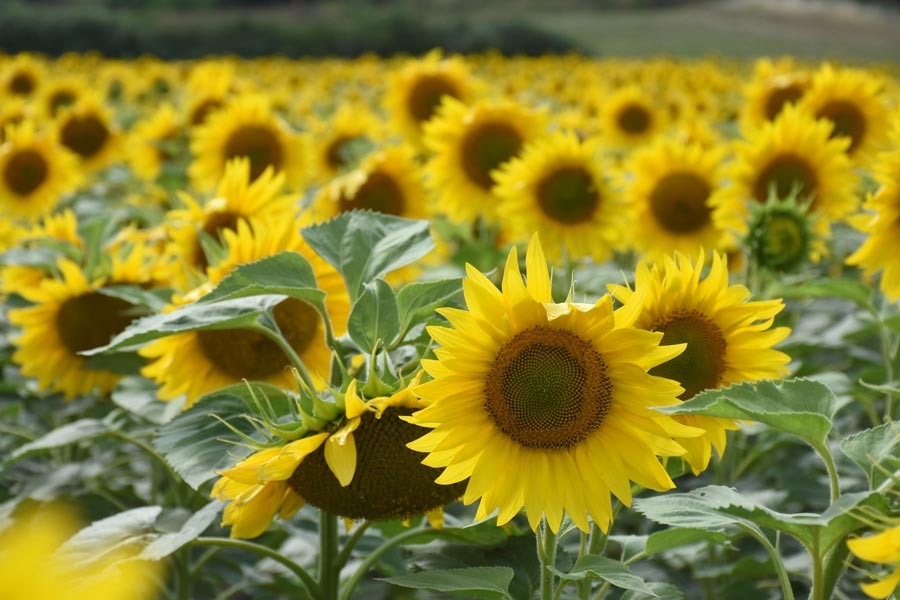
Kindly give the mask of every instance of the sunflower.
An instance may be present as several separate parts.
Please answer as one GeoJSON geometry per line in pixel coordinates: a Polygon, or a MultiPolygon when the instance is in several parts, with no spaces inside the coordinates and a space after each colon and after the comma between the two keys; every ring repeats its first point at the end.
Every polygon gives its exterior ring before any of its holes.
{"type": "Polygon", "coordinates": [[[188,97],[186,121],[192,128],[204,124],[207,118],[225,105],[234,83],[234,65],[225,61],[204,61],[193,68],[186,84],[188,97]]]}
{"type": "Polygon", "coordinates": [[[67,540],[78,532],[79,526],[75,511],[60,505],[53,505],[30,510],[24,515],[18,515],[15,521],[0,533],[0,578],[3,582],[3,600],[76,600],[87,598],[110,600],[151,600],[155,597],[157,569],[152,563],[130,560],[116,562],[121,556],[115,551],[88,565],[83,563],[76,565],[59,550],[67,540]]]}
{"type": "MultiPolygon", "coordinates": [[[[63,242],[71,245],[79,249],[83,247],[83,242],[78,232],[78,223],[74,213],[69,208],[59,213],[46,216],[36,223],[26,226],[22,226],[15,229],[15,238],[20,246],[24,248],[29,248],[44,241],[55,243],[63,242]]],[[[42,281],[53,275],[41,267],[11,264],[3,267],[0,271],[0,291],[9,294],[14,294],[24,295],[39,289],[42,281]]]]}
{"type": "Polygon", "coordinates": [[[27,120],[37,120],[40,115],[36,115],[32,105],[27,103],[19,98],[15,97],[13,98],[4,98],[0,110],[0,144],[6,141],[6,131],[9,127],[18,125],[27,120]]]}
{"type": "Polygon", "coordinates": [[[826,63],[813,77],[811,85],[800,106],[815,116],[832,124],[831,137],[849,138],[848,154],[857,161],[864,162],[885,143],[888,130],[888,108],[882,95],[883,83],[869,72],[857,69],[836,69],[826,63]]]}
{"type": "Polygon", "coordinates": [[[194,287],[202,280],[206,268],[209,264],[202,241],[204,236],[220,242],[225,231],[235,231],[239,220],[268,215],[276,218],[291,218],[293,211],[293,201],[284,191],[284,175],[268,169],[255,179],[251,175],[251,162],[246,156],[230,160],[226,167],[214,198],[202,205],[192,197],[183,193],[180,197],[186,208],[169,211],[166,217],[166,227],[172,240],[167,252],[172,265],[171,279],[177,288],[184,290],[194,287]]]}
{"type": "MultiPolygon", "coordinates": [[[[205,393],[248,379],[289,387],[294,381],[286,358],[275,343],[256,332],[236,329],[194,331],[176,334],[153,342],[139,352],[153,362],[141,370],[144,375],[157,381],[161,386],[157,396],[166,401],[186,393],[188,406],[205,393]]],[[[300,223],[286,216],[271,217],[239,221],[235,230],[224,230],[223,235],[227,255],[220,263],[208,269],[209,283],[185,297],[182,302],[200,297],[238,265],[258,260],[282,251],[292,251],[302,254],[311,264],[320,288],[327,293],[326,306],[337,336],[345,332],[350,308],[348,296],[341,276],[310,249],[299,233],[300,223]]],[[[289,297],[272,309],[275,319],[282,333],[297,353],[319,385],[328,379],[332,354],[325,342],[325,330],[319,313],[309,303],[289,297]]]]}
{"type": "Polygon", "coordinates": [[[431,405],[411,416],[410,422],[433,429],[408,447],[428,454],[422,464],[445,469],[436,482],[450,485],[470,478],[462,501],[469,503],[481,498],[476,518],[482,518],[499,508],[498,524],[505,524],[524,506],[533,529],[544,515],[551,530],[557,531],[565,511],[582,531],[589,530],[588,515],[606,532],[612,519],[610,492],[630,506],[632,481],[657,491],[675,487],[656,456],[678,456],[685,452],[671,437],[702,433],[656,411],[652,407],[675,405],[682,389],[676,382],[647,374],[648,370],[679,355],[684,346],[658,346],[662,335],[615,324],[611,299],[607,294],[594,304],[552,303],[551,284],[542,249],[535,234],[526,254],[527,276],[523,285],[515,248],[511,249],[504,273],[502,292],[470,264],[462,288],[469,310],[441,309],[452,327],[428,327],[429,334],[441,347],[434,352],[438,360],[423,360],[423,367],[434,379],[417,387],[413,391],[431,405]]]}
{"type": "Polygon", "coordinates": [[[798,66],[792,58],[781,58],[775,61],[764,57],[755,63],[753,78],[745,90],[745,101],[741,109],[740,120],[742,131],[749,132],[758,127],[777,118],[785,107],[799,102],[809,89],[811,76],[807,70],[798,66]]]}
{"type": "Polygon", "coordinates": [[[894,526],[874,535],[847,540],[847,545],[851,552],[858,557],[869,562],[882,563],[890,565],[890,572],[878,582],[863,584],[861,587],[864,593],[871,598],[884,599],[889,598],[900,583],[900,526],[894,526]]]}
{"type": "Polygon", "coordinates": [[[74,77],[68,77],[52,80],[45,86],[41,93],[41,101],[43,114],[49,119],[55,118],[63,109],[76,103],[79,97],[88,92],[87,88],[81,79],[74,77]]]}
{"type": "Polygon", "coordinates": [[[313,123],[310,137],[314,140],[315,148],[314,154],[316,178],[321,181],[327,181],[350,169],[357,161],[360,151],[369,147],[383,136],[381,121],[364,105],[342,104],[334,115],[327,119],[313,123]]]}
{"type": "Polygon", "coordinates": [[[37,379],[38,389],[64,393],[66,400],[97,390],[101,395],[110,392],[122,376],[110,371],[91,368],[81,352],[107,344],[111,338],[125,329],[136,317],[133,305],[119,298],[102,293],[103,287],[111,284],[145,283],[146,256],[142,247],[136,245],[124,259],[114,256],[110,276],[90,280],[80,266],[67,259],[58,259],[59,277],[44,280],[37,290],[16,290],[34,305],[29,307],[9,311],[9,321],[21,329],[21,334],[13,340],[17,348],[12,360],[20,366],[23,374],[37,379]]]}
{"type": "Polygon", "coordinates": [[[368,155],[356,169],[336,179],[321,188],[314,201],[313,213],[317,218],[325,220],[343,212],[356,209],[367,210],[413,219],[424,218],[428,215],[421,175],[421,168],[416,162],[414,152],[411,147],[404,145],[385,148],[368,155]]]}
{"type": "Polygon", "coordinates": [[[246,95],[230,101],[225,107],[208,116],[203,125],[193,129],[191,148],[193,161],[189,169],[191,180],[198,189],[212,189],[222,176],[228,161],[239,156],[249,159],[251,179],[256,179],[269,167],[284,173],[289,186],[299,189],[306,177],[308,155],[303,137],[294,132],[288,125],[273,112],[266,97],[261,95],[246,95]]]}
{"type": "Polygon", "coordinates": [[[525,144],[541,135],[546,128],[544,115],[512,102],[479,102],[470,106],[451,98],[444,100],[435,117],[424,125],[424,143],[433,154],[427,168],[428,180],[438,202],[438,211],[457,221],[470,222],[479,217],[493,218],[492,210],[496,205],[497,199],[492,190],[496,182],[494,176],[496,169],[518,155],[525,144]]]}
{"type": "Polygon", "coordinates": [[[725,154],[721,147],[707,149],[700,146],[669,140],[660,140],[634,154],[628,170],[633,175],[624,192],[636,211],[636,227],[633,237],[634,246],[647,257],[657,258],[677,250],[695,257],[702,248],[718,248],[725,242],[722,229],[716,224],[722,219],[715,214],[735,210],[740,216],[741,206],[724,202],[729,198],[723,192],[721,166],[725,154]]]}
{"type": "Polygon", "coordinates": [[[171,105],[164,104],[146,119],[136,124],[130,135],[129,144],[130,154],[129,158],[132,169],[137,176],[147,181],[155,181],[160,174],[164,165],[177,159],[173,154],[171,147],[179,136],[182,128],[179,116],[171,105]]]}
{"type": "Polygon", "coordinates": [[[0,85],[7,96],[12,97],[31,98],[35,96],[44,82],[46,69],[42,63],[28,53],[23,53],[17,55],[5,65],[0,74],[0,85]]]}
{"type": "Polygon", "coordinates": [[[867,199],[865,207],[870,213],[854,220],[854,224],[868,235],[863,244],[846,260],[848,264],[859,266],[868,277],[882,269],[881,288],[886,296],[894,303],[900,298],[900,267],[895,259],[900,248],[900,153],[889,152],[883,154],[875,170],[876,179],[880,184],[878,191],[867,199]]]}
{"type": "Polygon", "coordinates": [[[646,143],[664,130],[666,123],[666,112],[657,107],[653,99],[646,91],[634,86],[620,88],[607,98],[601,110],[600,119],[600,128],[603,136],[611,145],[628,148],[646,143]]]}
{"type": "Polygon", "coordinates": [[[598,261],[606,260],[615,248],[622,243],[629,220],[627,204],[620,194],[613,193],[597,158],[598,142],[594,139],[582,142],[572,132],[557,132],[526,145],[520,156],[510,161],[494,174],[497,181],[496,194],[501,200],[496,212],[513,240],[524,240],[531,232],[540,231],[547,245],[551,259],[556,260],[564,252],[573,257],[591,256],[598,261]]]}
{"type": "MultiPolygon", "coordinates": [[[[788,336],[790,329],[785,327],[772,328],[774,317],[785,308],[781,300],[749,301],[750,293],[743,285],[728,285],[728,273],[725,261],[719,253],[713,253],[708,277],[701,277],[705,261],[702,251],[696,261],[677,253],[674,260],[669,257],[651,267],[645,262],[637,266],[634,290],[620,285],[610,286],[610,293],[624,305],[615,313],[617,318],[638,328],[663,334],[662,343],[687,345],[684,353],[650,370],[652,374],[677,380],[684,390],[679,397],[685,401],[702,391],[742,382],[781,377],[789,372],[785,366],[791,358],[772,347],[788,336]]],[[[733,420],[699,416],[676,416],[681,423],[706,430],[705,436],[678,440],[687,450],[686,459],[696,475],[708,466],[712,444],[721,457],[726,445],[725,430],[738,428],[733,420]]]]}
{"type": "Polygon", "coordinates": [[[62,109],[56,123],[57,136],[60,143],[79,157],[81,168],[90,171],[102,169],[114,161],[119,159],[122,148],[122,137],[115,125],[111,112],[94,94],[84,94],[72,105],[62,109]]]}
{"type": "Polygon", "coordinates": [[[344,518],[374,520],[404,519],[423,514],[437,527],[443,522],[443,506],[462,495],[463,485],[443,486],[435,483],[439,470],[421,464],[419,455],[404,446],[423,432],[421,428],[406,421],[410,414],[426,406],[405,387],[390,395],[364,400],[357,390],[357,383],[354,379],[343,394],[334,394],[342,401],[333,420],[321,420],[321,427],[308,432],[299,439],[258,451],[232,468],[222,472],[212,491],[212,496],[229,503],[223,514],[223,526],[231,526],[231,537],[256,537],[265,531],[275,516],[286,519],[307,503],[344,518]]]}
{"type": "Polygon", "coordinates": [[[6,131],[8,138],[0,148],[0,214],[5,218],[25,218],[32,219],[51,212],[62,196],[75,188],[80,180],[77,159],[67,150],[58,144],[50,134],[37,132],[33,122],[26,121],[17,126],[8,127],[6,131]]]}
{"type": "Polygon", "coordinates": [[[385,98],[386,109],[390,117],[393,128],[411,142],[420,145],[422,141],[423,125],[434,116],[443,98],[450,97],[467,103],[475,97],[477,85],[464,60],[459,57],[443,58],[439,52],[433,52],[419,60],[411,60],[390,78],[385,98]]]}
{"type": "MultiPolygon", "coordinates": [[[[730,167],[731,192],[740,199],[765,203],[772,192],[781,200],[795,192],[809,204],[811,213],[817,217],[817,233],[827,237],[830,233],[830,223],[847,217],[856,209],[858,202],[857,192],[858,178],[845,151],[849,143],[847,138],[829,138],[831,128],[828,123],[816,120],[793,106],[786,107],[776,120],[753,131],[747,140],[737,144],[736,159],[730,167]]],[[[723,225],[742,233],[746,232],[746,223],[740,219],[735,219],[723,225]]]]}

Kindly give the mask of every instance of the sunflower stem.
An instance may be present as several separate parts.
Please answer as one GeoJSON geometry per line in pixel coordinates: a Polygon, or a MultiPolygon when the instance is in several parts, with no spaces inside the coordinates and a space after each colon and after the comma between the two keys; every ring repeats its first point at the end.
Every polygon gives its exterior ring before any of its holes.
{"type": "MultiPolygon", "coordinates": [[[[885,371],[886,385],[891,386],[894,382],[894,371],[893,367],[894,359],[894,351],[890,333],[881,315],[875,307],[870,305],[869,310],[875,319],[878,325],[878,332],[882,346],[882,353],[885,371]]],[[[884,421],[887,422],[893,420],[893,395],[890,391],[885,394],[885,400],[884,421]]]]}
{"type": "Polygon", "coordinates": [[[830,485],[830,497],[832,504],[841,496],[840,487],[840,483],[836,466],[831,452],[827,443],[815,446],[815,450],[821,457],[826,467],[828,473],[830,485]]]}
{"type": "Polygon", "coordinates": [[[363,578],[384,554],[393,548],[411,540],[423,534],[431,534],[440,537],[441,532],[446,532],[449,530],[436,530],[425,527],[412,529],[387,540],[380,546],[370,553],[365,558],[347,582],[343,587],[340,594],[340,600],[349,600],[356,587],[363,578]]]}
{"type": "Polygon", "coordinates": [[[557,547],[557,537],[547,523],[546,519],[542,519],[541,525],[536,536],[538,554],[541,572],[541,600],[553,600],[555,584],[555,578],[552,570],[555,566],[557,547]]]}
{"type": "Polygon", "coordinates": [[[365,532],[371,525],[371,521],[363,521],[353,532],[345,543],[337,559],[336,568],[339,570],[344,567],[352,555],[352,551],[365,532]]]}
{"type": "MultiPolygon", "coordinates": [[[[257,323],[252,326],[247,327],[247,329],[260,333],[275,343],[282,351],[288,359],[292,366],[296,369],[304,383],[311,389],[316,389],[312,379],[301,359],[294,349],[283,336],[280,331],[273,329],[257,323]]],[[[277,329],[274,319],[269,319],[273,326],[277,329]]]]}
{"type": "MultiPolygon", "coordinates": [[[[778,551],[771,543],[765,535],[754,526],[746,525],[738,525],[738,527],[748,533],[763,545],[769,555],[776,572],[782,591],[784,600],[794,600],[793,590],[784,564],[778,551]]],[[[815,555],[813,558],[815,563],[816,558],[815,555]]]]}
{"type": "Polygon", "coordinates": [[[320,525],[319,529],[320,545],[318,578],[322,589],[322,596],[324,600],[337,600],[338,596],[340,569],[338,562],[338,516],[320,510],[320,525]]]}

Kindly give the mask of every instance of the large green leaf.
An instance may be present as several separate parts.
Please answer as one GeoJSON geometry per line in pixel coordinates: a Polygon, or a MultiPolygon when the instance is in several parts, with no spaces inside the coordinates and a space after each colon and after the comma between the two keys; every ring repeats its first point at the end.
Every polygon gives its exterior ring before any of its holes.
{"type": "Polygon", "coordinates": [[[159,429],[153,444],[172,467],[194,489],[215,476],[215,471],[227,468],[251,452],[249,448],[237,444],[242,439],[219,419],[223,420],[245,435],[254,435],[258,431],[241,415],[257,413],[250,402],[251,392],[259,398],[266,397],[277,415],[289,414],[289,405],[292,401],[284,390],[267,384],[254,382],[227,387],[202,397],[198,403],[159,429]]]}
{"type": "Polygon", "coordinates": [[[108,345],[82,353],[86,355],[94,355],[115,350],[132,349],[145,343],[177,333],[196,330],[235,329],[255,324],[261,315],[275,306],[284,299],[284,295],[264,295],[242,298],[237,298],[214,303],[197,303],[184,306],[171,312],[146,317],[138,320],[112,339],[108,345]]]}
{"type": "Polygon", "coordinates": [[[669,528],[649,534],[645,547],[645,553],[649,556],[661,553],[671,549],[699,542],[707,543],[712,542],[718,545],[725,545],[728,541],[728,536],[723,533],[694,528],[669,528]]]}
{"type": "Polygon", "coordinates": [[[433,249],[434,244],[430,236],[428,221],[411,220],[369,211],[349,211],[329,221],[306,228],[301,233],[317,253],[342,274],[352,299],[356,299],[362,292],[364,284],[417,260],[433,249]]]}
{"type": "Polygon", "coordinates": [[[146,541],[153,531],[153,524],[162,511],[161,506],[148,506],[125,511],[90,524],[78,532],[57,550],[57,555],[73,567],[79,565],[88,565],[108,557],[122,559],[135,556],[141,552],[146,541]]]}
{"type": "Polygon", "coordinates": [[[879,487],[891,474],[900,470],[900,421],[892,421],[852,435],[841,441],[841,451],[865,471],[871,487],[879,487]]]}
{"type": "Polygon", "coordinates": [[[214,500],[189,517],[178,530],[161,534],[146,545],[137,557],[144,560],[156,561],[168,556],[198,537],[212,524],[222,510],[223,503],[214,500]]]}
{"type": "Polygon", "coordinates": [[[431,317],[436,309],[450,304],[454,298],[462,294],[461,278],[452,278],[433,281],[416,282],[405,285],[397,292],[396,297],[400,318],[401,328],[406,329],[412,325],[431,317]]]}
{"type": "Polygon", "coordinates": [[[718,390],[708,390],[678,405],[659,410],[673,414],[694,414],[761,422],[773,428],[798,436],[818,449],[826,446],[827,437],[832,427],[832,419],[835,408],[835,396],[824,384],[804,379],[795,379],[776,382],[764,381],[737,385],[718,390]]]}
{"type": "Polygon", "coordinates": [[[399,334],[400,325],[397,301],[390,285],[382,279],[377,279],[373,282],[366,283],[362,293],[353,305],[348,322],[348,332],[351,338],[363,352],[370,354],[374,349],[376,342],[389,343],[399,334]]]}
{"type": "Polygon", "coordinates": [[[554,569],[555,573],[563,579],[576,581],[587,578],[600,579],[607,582],[616,587],[624,589],[637,591],[652,597],[657,596],[641,577],[634,575],[624,563],[599,555],[586,555],[579,558],[567,574],[554,569]]]}
{"type": "Polygon", "coordinates": [[[126,377],[119,382],[111,393],[111,400],[118,406],[139,417],[157,425],[170,421],[181,412],[184,402],[183,398],[162,402],[157,398],[158,386],[157,384],[143,377],[126,377]]]}
{"type": "Polygon", "coordinates": [[[43,436],[16,449],[5,463],[9,463],[36,452],[66,446],[81,441],[97,437],[106,433],[110,430],[110,425],[103,421],[95,419],[85,418],[59,427],[49,432],[43,436]]]}
{"type": "Polygon", "coordinates": [[[510,598],[508,588],[514,576],[514,570],[508,567],[473,567],[471,568],[436,570],[425,571],[396,577],[386,578],[381,580],[397,586],[485,598],[510,598]]]}

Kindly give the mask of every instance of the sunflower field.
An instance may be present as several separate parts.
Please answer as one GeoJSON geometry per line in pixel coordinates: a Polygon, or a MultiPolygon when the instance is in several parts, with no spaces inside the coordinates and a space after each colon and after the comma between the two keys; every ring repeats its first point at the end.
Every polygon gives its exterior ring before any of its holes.
{"type": "Polygon", "coordinates": [[[0,57],[0,600],[164,600],[492,598],[529,599],[851,599],[900,597],[900,78],[895,68],[779,59],[616,60],[579,56],[447,55],[437,51],[420,57],[297,60],[220,58],[186,62],[105,59],[91,55],[0,57]]]}

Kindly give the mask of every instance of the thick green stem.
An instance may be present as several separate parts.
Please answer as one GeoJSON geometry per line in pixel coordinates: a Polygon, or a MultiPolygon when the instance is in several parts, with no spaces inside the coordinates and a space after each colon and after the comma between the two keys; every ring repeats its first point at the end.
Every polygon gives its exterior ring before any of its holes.
{"type": "MultiPolygon", "coordinates": [[[[876,313],[875,315],[878,320],[878,330],[882,345],[882,351],[885,373],[886,385],[891,386],[894,382],[893,362],[894,360],[892,344],[890,338],[890,334],[880,316],[876,313]]],[[[887,422],[893,420],[893,395],[890,391],[885,394],[885,403],[884,420],[887,422]]]]}
{"type": "Polygon", "coordinates": [[[285,567],[298,577],[305,587],[305,593],[304,598],[322,598],[322,590],[320,586],[304,568],[278,552],[265,546],[244,540],[226,538],[206,537],[199,537],[192,541],[190,545],[201,546],[218,546],[246,550],[270,558],[285,567]]]}
{"type": "Polygon", "coordinates": [[[818,537],[816,537],[813,547],[808,549],[811,555],[813,571],[812,588],[809,596],[810,600],[825,600],[825,583],[823,559],[820,552],[818,537]]]}
{"type": "Polygon", "coordinates": [[[340,569],[337,565],[338,559],[338,516],[320,510],[320,525],[319,530],[320,544],[318,577],[322,590],[323,600],[337,600],[339,584],[340,569]]]}
{"type": "Polygon", "coordinates": [[[826,442],[825,444],[815,446],[816,452],[820,455],[824,462],[828,473],[830,486],[830,498],[832,503],[836,501],[841,495],[839,478],[836,466],[831,452],[826,442]]]}
{"type": "MultiPolygon", "coordinates": [[[[604,552],[608,538],[608,534],[602,532],[598,525],[592,523],[591,531],[589,537],[589,542],[586,552],[587,555],[599,555],[604,552]]],[[[589,600],[593,582],[588,578],[578,582],[578,595],[581,600],[589,600]]]]}
{"type": "MultiPolygon", "coordinates": [[[[316,388],[309,373],[296,351],[280,333],[263,325],[257,324],[246,329],[260,333],[265,336],[276,344],[282,351],[288,359],[291,364],[297,371],[300,377],[310,390],[316,388]]],[[[272,318],[271,320],[272,324],[277,327],[272,318]]]]}
{"type": "Polygon", "coordinates": [[[436,530],[425,527],[412,529],[396,536],[388,540],[368,555],[343,587],[340,594],[340,600],[349,600],[356,587],[362,579],[383,555],[390,550],[411,540],[424,533],[436,533],[436,530]]]}
{"type": "Polygon", "coordinates": [[[778,551],[761,532],[754,527],[747,525],[738,525],[741,529],[748,533],[763,545],[769,555],[775,569],[782,591],[784,600],[794,600],[793,590],[785,567],[781,557],[778,551]]]}
{"type": "Polygon", "coordinates": [[[365,532],[370,527],[371,523],[370,521],[363,521],[353,532],[345,543],[337,559],[336,565],[338,570],[342,569],[346,564],[351,556],[354,548],[365,532]]]}
{"type": "Polygon", "coordinates": [[[541,575],[540,594],[541,600],[553,600],[555,580],[554,574],[552,570],[555,566],[557,547],[557,537],[546,522],[547,521],[543,519],[537,536],[536,534],[537,548],[540,563],[541,575]]]}

